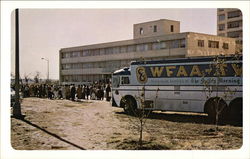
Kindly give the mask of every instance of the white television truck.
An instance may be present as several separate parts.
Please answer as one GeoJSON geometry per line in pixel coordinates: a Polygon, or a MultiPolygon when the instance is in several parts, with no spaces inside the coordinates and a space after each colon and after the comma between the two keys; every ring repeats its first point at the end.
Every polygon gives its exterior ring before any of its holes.
{"type": "Polygon", "coordinates": [[[112,106],[123,108],[126,113],[131,113],[138,109],[142,109],[142,100],[140,100],[141,93],[144,92],[144,100],[143,109],[148,110],[192,112],[196,112],[207,113],[209,118],[215,118],[215,98],[220,97],[219,105],[223,106],[223,115],[234,119],[235,120],[242,120],[242,56],[237,58],[234,56],[222,57],[183,58],[181,59],[173,59],[157,61],[143,61],[131,62],[130,67],[115,71],[112,75],[112,106]],[[218,66],[216,58],[225,61],[219,65],[219,74],[216,75],[216,66],[218,66]]]}

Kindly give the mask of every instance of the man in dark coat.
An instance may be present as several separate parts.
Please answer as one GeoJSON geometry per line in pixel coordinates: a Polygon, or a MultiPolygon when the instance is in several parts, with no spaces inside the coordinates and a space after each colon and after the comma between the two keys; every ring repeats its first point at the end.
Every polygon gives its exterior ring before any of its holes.
{"type": "Polygon", "coordinates": [[[109,101],[110,101],[110,97],[111,99],[110,95],[111,89],[109,83],[106,88],[106,100],[109,101]]]}
{"type": "Polygon", "coordinates": [[[74,83],[71,88],[71,100],[74,101],[75,101],[75,99],[76,89],[74,83]]]}
{"type": "Polygon", "coordinates": [[[87,85],[86,92],[86,99],[89,99],[90,91],[89,85],[88,87],[87,85]]]}

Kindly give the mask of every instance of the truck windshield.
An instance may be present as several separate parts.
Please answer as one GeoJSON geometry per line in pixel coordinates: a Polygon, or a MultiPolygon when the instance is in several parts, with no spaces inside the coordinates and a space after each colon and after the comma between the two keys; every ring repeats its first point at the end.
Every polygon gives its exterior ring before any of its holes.
{"type": "Polygon", "coordinates": [[[119,87],[120,80],[119,82],[119,76],[113,76],[112,79],[112,87],[116,88],[119,87]]]}

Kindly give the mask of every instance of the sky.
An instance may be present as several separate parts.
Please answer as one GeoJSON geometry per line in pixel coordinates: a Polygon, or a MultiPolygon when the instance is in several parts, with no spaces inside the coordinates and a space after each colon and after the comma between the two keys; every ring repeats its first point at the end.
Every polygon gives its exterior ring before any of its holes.
{"type": "MultiPolygon", "coordinates": [[[[20,74],[22,78],[26,75],[30,78],[34,78],[36,72],[40,72],[42,78],[47,79],[47,62],[40,58],[46,58],[50,60],[49,75],[51,79],[59,79],[59,50],[62,48],[109,42],[132,39],[133,37],[133,24],[162,19],[167,19],[180,21],[180,32],[196,32],[216,35],[217,14],[215,9],[195,9],[189,8],[191,9],[20,9],[19,13],[20,61],[20,74]]],[[[14,37],[14,11],[12,14],[12,27],[11,72],[14,73],[14,56],[15,52],[14,37]]]]}

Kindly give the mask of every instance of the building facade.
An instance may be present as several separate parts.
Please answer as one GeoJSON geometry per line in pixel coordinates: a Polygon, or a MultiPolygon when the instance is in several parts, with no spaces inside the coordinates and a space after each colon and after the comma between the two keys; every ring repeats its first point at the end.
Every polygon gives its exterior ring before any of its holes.
{"type": "Polygon", "coordinates": [[[65,48],[61,49],[59,53],[59,72],[60,72],[59,76],[60,84],[79,84],[90,83],[96,81],[109,81],[113,72],[124,67],[128,67],[131,61],[146,60],[159,60],[171,58],[176,58],[198,56],[206,56],[222,54],[234,54],[236,46],[235,43],[235,39],[226,37],[205,34],[189,32],[180,33],[180,23],[181,22],[163,19],[160,20],[137,24],[134,25],[134,38],[130,40],[119,41],[106,43],[65,48]]]}
{"type": "Polygon", "coordinates": [[[243,38],[242,31],[242,12],[238,9],[228,9],[220,8],[218,9],[217,10],[217,35],[220,36],[235,38],[236,38],[236,43],[238,44],[242,44],[242,36],[243,38]]]}

